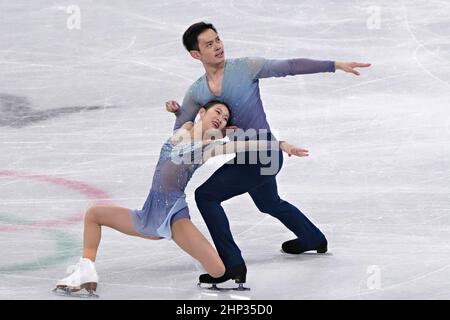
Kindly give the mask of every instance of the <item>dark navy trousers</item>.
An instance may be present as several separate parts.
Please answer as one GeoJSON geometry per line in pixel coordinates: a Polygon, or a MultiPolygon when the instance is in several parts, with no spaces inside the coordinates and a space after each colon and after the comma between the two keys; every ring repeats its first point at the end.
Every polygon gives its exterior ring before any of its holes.
{"type": "MultiPolygon", "coordinates": [[[[323,234],[299,209],[279,197],[277,187],[276,176],[282,167],[283,159],[282,151],[277,151],[270,151],[272,157],[278,157],[278,166],[271,175],[261,175],[261,168],[268,167],[267,161],[250,164],[235,164],[237,157],[222,166],[204,183],[195,190],[195,197],[197,205],[207,226],[217,250],[227,268],[232,268],[245,262],[231,232],[229,222],[220,203],[243,193],[249,193],[255,204],[260,211],[271,215],[279,220],[300,239],[302,247],[312,251],[321,245],[326,238],[323,234]]],[[[246,152],[247,156],[251,153],[246,152]]]]}

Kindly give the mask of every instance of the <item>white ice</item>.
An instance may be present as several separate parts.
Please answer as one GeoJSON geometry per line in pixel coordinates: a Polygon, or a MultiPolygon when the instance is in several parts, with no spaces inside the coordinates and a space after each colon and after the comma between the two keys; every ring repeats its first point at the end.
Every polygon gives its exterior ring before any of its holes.
{"type": "MultiPolygon", "coordinates": [[[[160,146],[171,133],[174,117],[165,111],[164,102],[172,98],[180,101],[188,87],[204,70],[182,47],[180,37],[189,24],[202,20],[215,23],[224,42],[227,57],[260,56],[271,58],[301,57],[373,63],[358,77],[341,72],[261,80],[261,92],[269,122],[279,138],[310,149],[310,158],[287,158],[278,179],[280,196],[301,209],[328,236],[330,252],[326,255],[308,254],[293,256],[280,253],[281,243],[295,236],[275,219],[258,211],[247,194],[223,203],[236,240],[247,262],[249,292],[210,293],[195,287],[202,267],[170,241],[153,242],[126,236],[104,227],[97,265],[100,278],[98,292],[102,299],[450,299],[450,19],[449,1],[271,1],[267,0],[189,1],[29,1],[0,1],[0,299],[60,299],[50,292],[57,280],[65,276],[66,266],[77,262],[82,250],[83,211],[100,198],[124,207],[140,208],[147,195],[160,146]],[[79,6],[80,29],[75,28],[73,5],[79,6]],[[98,106],[93,110],[76,108],[98,106]],[[75,107],[68,110],[48,110],[75,107]]],[[[197,172],[186,190],[193,222],[210,238],[193,198],[195,188],[204,181],[226,160],[222,158],[206,165],[197,172]]]]}

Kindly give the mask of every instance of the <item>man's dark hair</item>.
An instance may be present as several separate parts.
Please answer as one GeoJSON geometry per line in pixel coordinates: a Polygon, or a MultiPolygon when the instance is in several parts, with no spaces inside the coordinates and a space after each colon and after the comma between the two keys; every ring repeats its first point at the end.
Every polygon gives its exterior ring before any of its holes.
{"type": "Polygon", "coordinates": [[[188,51],[195,50],[199,51],[198,38],[199,35],[203,32],[208,29],[212,29],[213,31],[217,33],[216,29],[212,24],[203,22],[199,22],[190,26],[184,33],[182,38],[183,44],[187,50],[188,51]]]}

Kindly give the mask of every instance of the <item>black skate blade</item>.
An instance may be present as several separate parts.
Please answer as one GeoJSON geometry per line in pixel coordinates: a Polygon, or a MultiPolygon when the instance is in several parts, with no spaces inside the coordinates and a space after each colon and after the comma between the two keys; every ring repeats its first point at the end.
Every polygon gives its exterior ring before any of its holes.
{"type": "Polygon", "coordinates": [[[88,299],[95,298],[99,298],[99,295],[95,294],[94,292],[90,292],[86,290],[85,291],[87,292],[79,292],[82,290],[76,289],[72,289],[68,287],[60,288],[57,287],[52,290],[52,292],[59,296],[71,297],[76,298],[83,298],[88,299]]]}
{"type": "Polygon", "coordinates": [[[246,287],[243,287],[245,286],[241,283],[240,283],[237,288],[232,288],[232,290],[239,291],[250,291],[250,288],[246,287]]]}
{"type": "Polygon", "coordinates": [[[211,287],[202,287],[202,283],[198,283],[198,285],[200,288],[212,291],[220,291],[218,292],[225,291],[250,291],[250,288],[244,287],[242,283],[240,283],[238,287],[219,287],[215,284],[211,284],[211,287]]]}

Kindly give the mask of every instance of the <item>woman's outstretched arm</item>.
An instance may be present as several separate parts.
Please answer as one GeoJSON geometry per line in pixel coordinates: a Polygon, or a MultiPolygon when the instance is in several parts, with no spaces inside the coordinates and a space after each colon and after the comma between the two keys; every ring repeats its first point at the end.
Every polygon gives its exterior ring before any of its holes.
{"type": "Polygon", "coordinates": [[[231,141],[220,145],[210,141],[209,141],[204,144],[210,144],[215,145],[211,148],[204,148],[203,159],[204,162],[208,160],[211,157],[217,156],[223,154],[230,154],[243,152],[250,151],[254,151],[281,150],[289,155],[289,156],[294,155],[300,157],[308,156],[310,152],[306,149],[297,147],[288,143],[284,141],[268,140],[251,140],[247,141],[231,141]]]}

